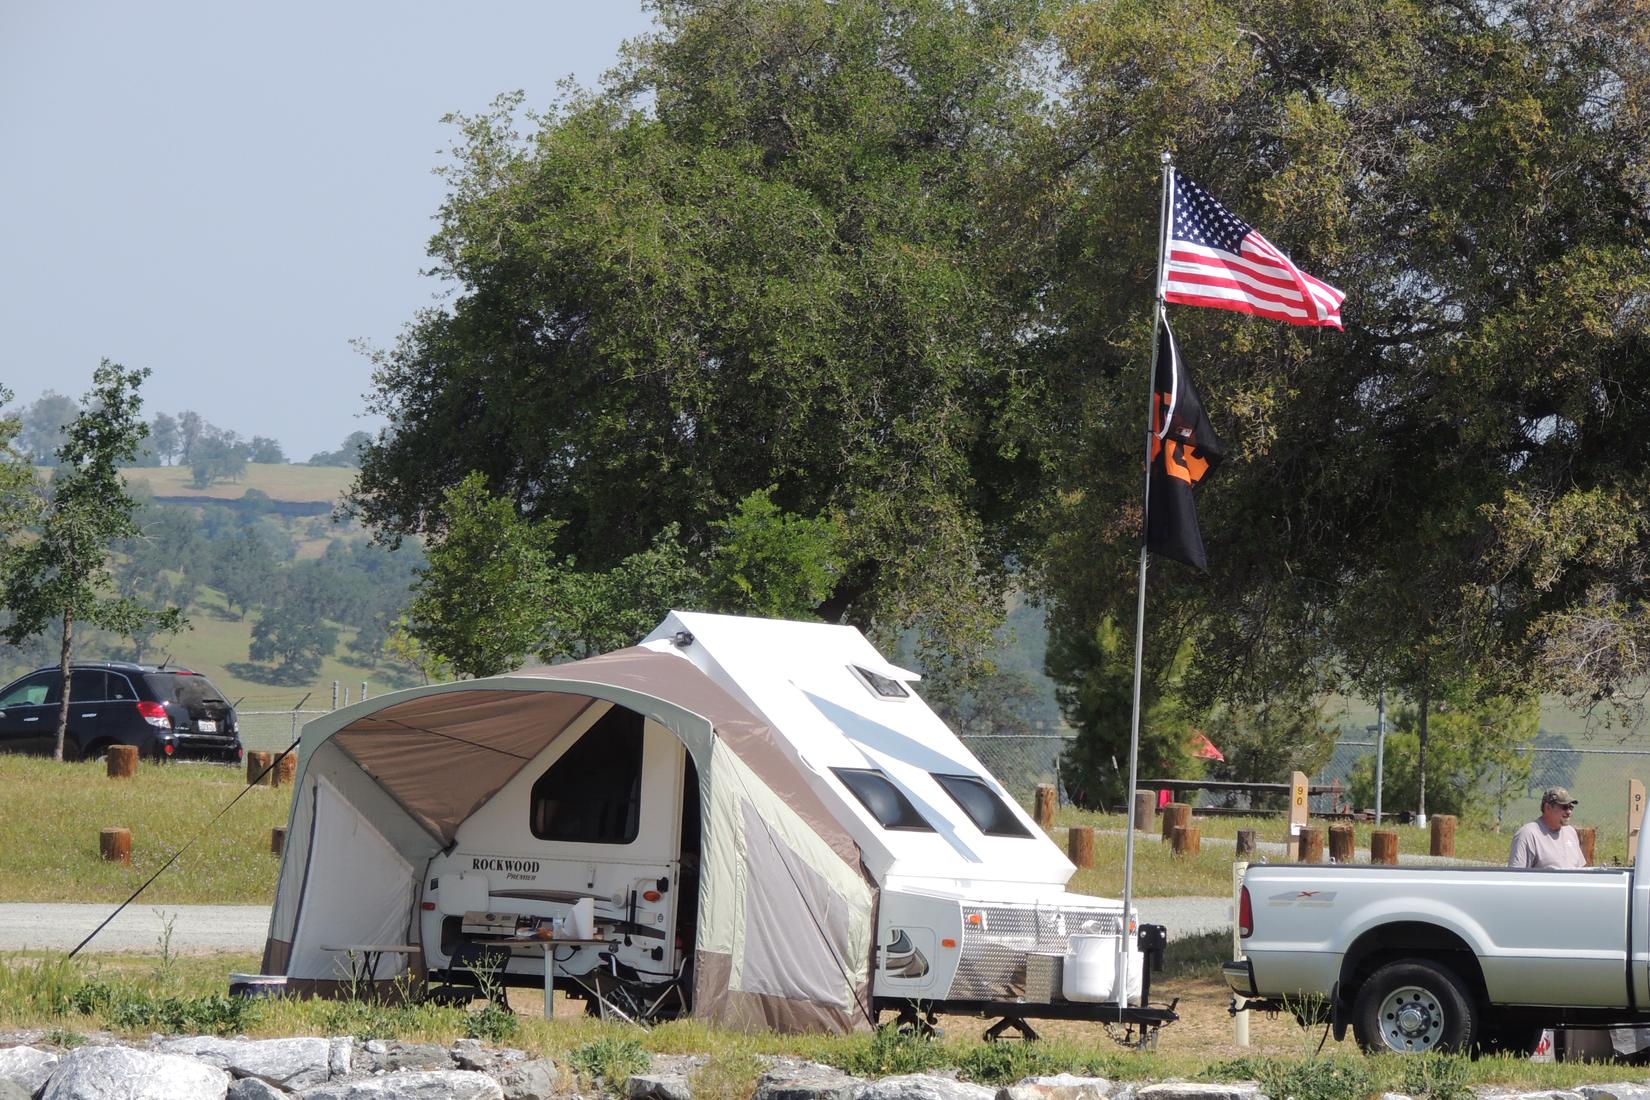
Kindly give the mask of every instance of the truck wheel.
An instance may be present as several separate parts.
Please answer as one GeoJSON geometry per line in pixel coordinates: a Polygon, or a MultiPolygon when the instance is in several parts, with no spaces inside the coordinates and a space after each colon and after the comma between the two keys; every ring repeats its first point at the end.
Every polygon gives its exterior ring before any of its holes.
{"type": "Polygon", "coordinates": [[[1391,963],[1377,970],[1360,989],[1354,1005],[1354,1032],[1359,1045],[1368,1052],[1393,1051],[1405,1053],[1465,1051],[1472,1041],[1475,1023],[1472,1004],[1454,973],[1439,964],[1424,959],[1391,963]]]}

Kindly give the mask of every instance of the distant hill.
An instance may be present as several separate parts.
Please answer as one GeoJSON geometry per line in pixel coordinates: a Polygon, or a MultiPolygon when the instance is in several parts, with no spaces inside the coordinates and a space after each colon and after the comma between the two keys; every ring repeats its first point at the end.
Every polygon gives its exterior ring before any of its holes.
{"type": "Polygon", "coordinates": [[[132,467],[120,471],[134,491],[141,485],[158,499],[181,503],[212,500],[231,502],[244,496],[248,489],[256,489],[274,501],[334,505],[351,485],[357,472],[354,468],[285,464],[249,464],[244,475],[236,481],[220,481],[205,489],[194,488],[192,471],[184,466],[132,467]]]}

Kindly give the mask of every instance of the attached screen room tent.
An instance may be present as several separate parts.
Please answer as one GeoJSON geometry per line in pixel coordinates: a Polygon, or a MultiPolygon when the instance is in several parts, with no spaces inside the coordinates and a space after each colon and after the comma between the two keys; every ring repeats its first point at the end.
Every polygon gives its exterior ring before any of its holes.
{"type": "Polygon", "coordinates": [[[867,1029],[874,1021],[869,987],[876,894],[854,838],[820,798],[769,727],[699,670],[674,653],[632,648],[577,662],[398,692],[334,712],[306,726],[300,744],[294,799],[264,957],[264,973],[287,975],[291,989],[323,993],[340,989],[339,959],[325,945],[418,943],[423,880],[430,860],[452,847],[458,828],[571,728],[588,708],[609,702],[660,724],[683,743],[697,777],[701,840],[696,934],[693,941],[692,1010],[700,1019],[735,1028],[841,1032],[867,1029]]]}

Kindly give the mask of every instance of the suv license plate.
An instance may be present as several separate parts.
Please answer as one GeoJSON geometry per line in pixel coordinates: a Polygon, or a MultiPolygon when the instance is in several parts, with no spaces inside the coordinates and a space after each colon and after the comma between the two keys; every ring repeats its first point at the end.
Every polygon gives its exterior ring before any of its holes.
{"type": "Polygon", "coordinates": [[[204,732],[209,733],[216,732],[218,727],[216,720],[201,719],[196,721],[196,727],[199,732],[204,732]]]}

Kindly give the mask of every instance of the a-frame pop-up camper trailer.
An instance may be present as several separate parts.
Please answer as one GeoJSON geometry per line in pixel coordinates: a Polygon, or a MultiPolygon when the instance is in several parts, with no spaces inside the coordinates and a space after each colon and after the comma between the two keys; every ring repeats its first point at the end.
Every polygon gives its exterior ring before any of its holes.
{"type": "Polygon", "coordinates": [[[333,991],[342,983],[338,945],[417,944],[415,956],[386,955],[379,980],[404,967],[440,975],[479,943],[507,953],[505,981],[538,984],[548,955],[575,995],[623,988],[641,1002],[735,1027],[843,1031],[867,1028],[889,1009],[921,1027],[920,1012],[966,1012],[1018,1023],[1041,1016],[1127,1022],[1151,1030],[1174,1014],[1142,1003],[1162,929],[1125,923],[1120,902],[1066,893],[1073,866],[915,692],[916,675],[890,665],[851,627],[674,612],[639,646],[581,661],[390,694],[328,715],[307,725],[263,968],[296,990],[333,991]],[[1116,1005],[1117,940],[1130,928],[1128,1003],[1116,1005]]]}

